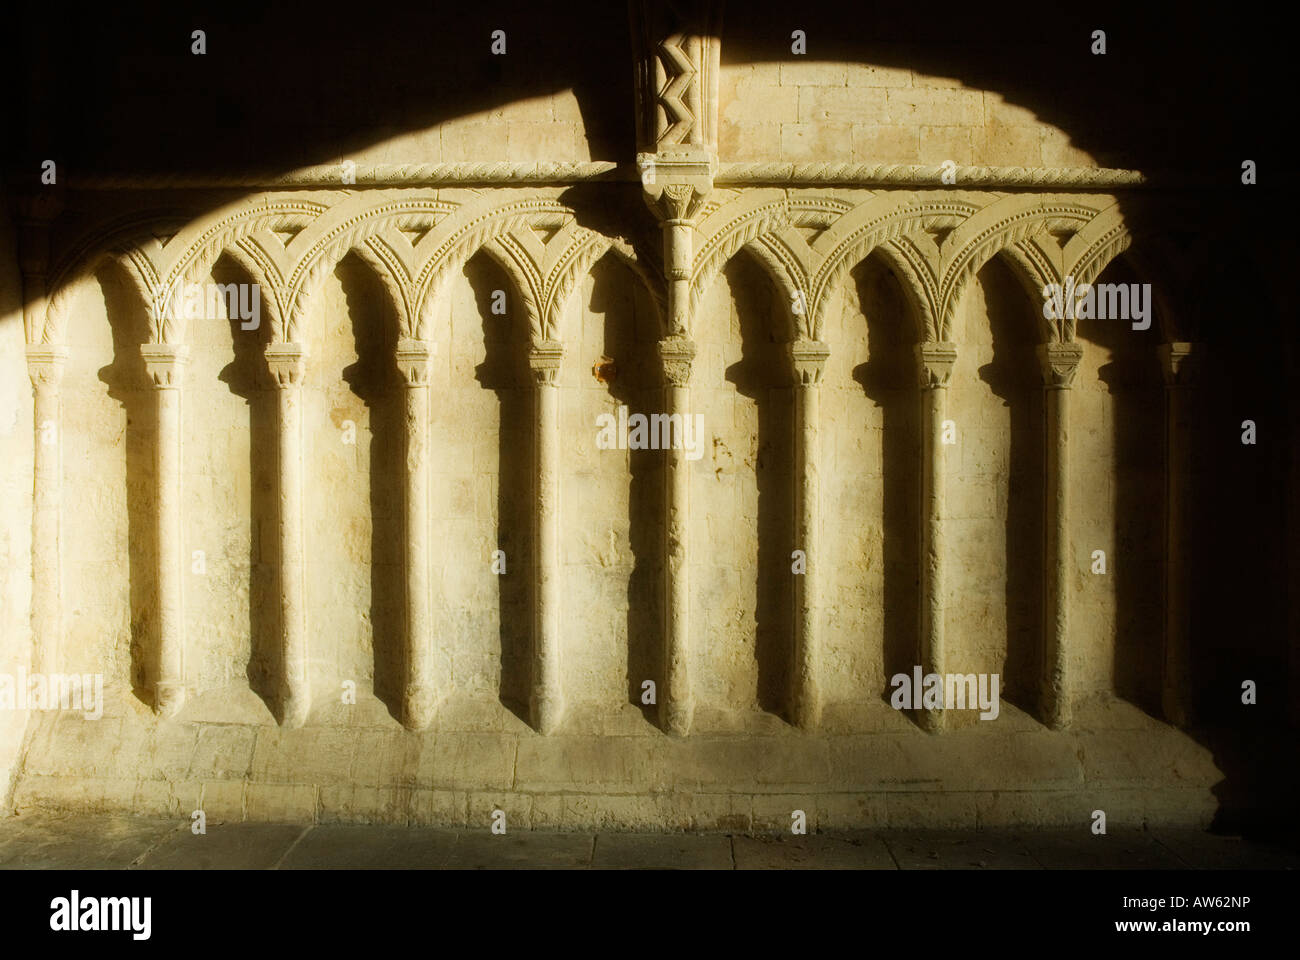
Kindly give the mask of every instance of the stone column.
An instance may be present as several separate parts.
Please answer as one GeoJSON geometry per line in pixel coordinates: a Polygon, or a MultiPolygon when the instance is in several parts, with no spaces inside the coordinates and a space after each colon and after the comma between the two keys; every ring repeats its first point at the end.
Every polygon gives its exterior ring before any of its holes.
{"type": "Polygon", "coordinates": [[[533,658],[531,712],[534,725],[539,732],[547,734],[557,729],[563,713],[559,641],[560,606],[558,461],[559,457],[558,377],[563,355],[562,344],[545,340],[531,347],[529,361],[536,385],[534,404],[534,537],[533,658]]]}
{"type": "MultiPolygon", "coordinates": [[[[957,356],[956,344],[940,342],[926,342],[917,346],[922,405],[922,498],[920,544],[921,571],[920,575],[919,658],[924,673],[944,673],[946,659],[944,645],[945,620],[944,535],[945,509],[945,449],[941,439],[946,412],[946,391],[957,356]]],[[[936,733],[943,728],[943,711],[919,709],[917,718],[925,729],[936,733]]],[[[913,691],[919,702],[920,691],[913,691]]]]}
{"type": "Polygon", "coordinates": [[[1166,456],[1165,461],[1166,506],[1165,515],[1164,642],[1162,676],[1162,710],[1169,723],[1185,728],[1192,720],[1191,666],[1189,652],[1189,610],[1190,596],[1186,561],[1189,533],[1186,522],[1187,486],[1190,479],[1189,432],[1190,425],[1189,392],[1199,354],[1197,345],[1185,341],[1160,345],[1159,353],[1166,386],[1165,397],[1166,456]]]}
{"type": "MultiPolygon", "coordinates": [[[[655,58],[666,57],[675,71],[687,60],[696,66],[670,78],[656,72],[653,84],[637,87],[644,124],[639,132],[639,145],[654,147],[654,153],[637,153],[646,200],[659,221],[662,233],[666,290],[666,335],[659,348],[665,371],[665,412],[685,423],[689,413],[689,376],[695,349],[691,336],[691,280],[695,263],[694,247],[695,221],[711,191],[716,157],[716,70],[709,70],[716,53],[707,40],[686,41],[681,33],[659,34],[652,28],[642,39],[653,38],[646,52],[655,58]]],[[[688,561],[689,480],[684,450],[673,447],[666,451],[664,618],[663,678],[658,695],[660,726],[676,737],[689,733],[695,706],[689,676],[689,584],[688,561]]]]}
{"type": "Polygon", "coordinates": [[[397,365],[403,377],[405,453],[404,495],[405,519],[405,683],[402,705],[403,724],[409,729],[422,730],[431,723],[437,701],[432,642],[429,503],[430,475],[429,424],[429,344],[418,340],[404,339],[399,342],[396,354],[397,365]]]}
{"type": "MultiPolygon", "coordinates": [[[[690,640],[689,539],[690,503],[689,464],[684,446],[674,444],[665,452],[665,532],[663,685],[659,692],[660,724],[668,732],[681,737],[689,732],[695,706],[690,677],[690,640]]],[[[690,414],[690,381],[691,364],[696,352],[694,343],[684,338],[660,341],[659,348],[665,376],[665,412],[685,425],[690,414]]]]}
{"type": "Polygon", "coordinates": [[[792,683],[790,693],[792,721],[802,728],[812,730],[818,726],[821,713],[821,686],[819,620],[820,612],[819,571],[821,558],[818,541],[819,523],[819,387],[829,350],[827,344],[811,341],[799,341],[788,345],[795,376],[795,445],[794,454],[795,548],[804,552],[806,562],[804,574],[794,576],[794,631],[792,683]]]}
{"type": "Polygon", "coordinates": [[[1072,712],[1072,695],[1069,665],[1068,621],[1070,600],[1069,580],[1071,568],[1068,501],[1069,473],[1068,392],[1083,354],[1083,347],[1076,343],[1055,342],[1038,345],[1038,351],[1044,382],[1045,447],[1044,552],[1044,646],[1041,685],[1041,709],[1045,724],[1056,730],[1070,724],[1072,712]]]}
{"type": "Polygon", "coordinates": [[[28,345],[26,349],[28,369],[34,396],[34,493],[32,536],[32,576],[31,623],[34,647],[32,662],[34,670],[46,674],[58,672],[61,663],[60,650],[62,637],[61,522],[62,486],[62,429],[60,388],[69,348],[61,346],[28,345]]]}
{"type": "Polygon", "coordinates": [[[184,563],[184,544],[181,517],[182,489],[182,434],[181,385],[184,366],[188,359],[188,348],[178,344],[143,344],[140,349],[155,391],[157,426],[155,442],[156,488],[157,571],[155,579],[158,632],[158,651],[152,679],[155,712],[164,717],[174,717],[185,702],[185,631],[183,593],[184,563]]]}
{"type": "Polygon", "coordinates": [[[271,343],[266,348],[267,365],[278,394],[278,526],[281,653],[278,706],[281,724],[286,727],[300,727],[306,722],[311,703],[308,668],[308,642],[306,629],[305,554],[303,508],[302,386],[305,374],[306,346],[294,343],[271,343]]]}

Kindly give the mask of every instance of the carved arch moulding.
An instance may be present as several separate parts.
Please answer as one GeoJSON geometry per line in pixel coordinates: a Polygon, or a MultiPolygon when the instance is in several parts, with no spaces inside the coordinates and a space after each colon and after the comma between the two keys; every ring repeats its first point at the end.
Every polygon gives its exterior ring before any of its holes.
{"type": "Polygon", "coordinates": [[[663,287],[652,247],[640,233],[653,227],[640,222],[612,235],[580,224],[580,214],[558,198],[559,190],[501,189],[488,191],[454,190],[431,195],[403,190],[335,195],[296,195],[256,198],[222,207],[188,221],[170,212],[149,212],[112,220],[82,232],[55,260],[49,275],[49,294],[26,334],[32,344],[64,345],[67,338],[66,316],[72,291],[107,259],[120,261],[149,313],[150,342],[183,344],[186,335],[184,312],[174,309],[177,291],[185,284],[200,282],[223,255],[232,258],[261,289],[273,342],[296,342],[303,334],[303,319],[321,279],[352,251],[374,270],[397,313],[401,338],[424,340],[431,334],[434,307],[449,278],[480,250],[497,262],[510,277],[526,313],[534,343],[558,338],[561,317],[574,289],[595,261],[610,252],[628,266],[662,316],[663,287]]]}
{"type": "MultiPolygon", "coordinates": [[[[921,341],[951,342],[955,315],[974,275],[995,256],[1004,259],[1033,303],[1041,303],[1047,284],[1092,283],[1111,261],[1134,246],[1135,238],[1158,254],[1163,245],[1145,225],[1166,220],[1151,212],[1162,204],[1145,198],[1141,205],[1106,194],[1025,195],[966,191],[837,191],[832,194],[790,189],[762,188],[749,190],[719,190],[703,205],[698,223],[690,292],[693,315],[726,262],[742,249],[762,265],[787,304],[790,339],[822,341],[826,314],[849,270],[873,253],[883,256],[901,283],[921,341]]],[[[1073,340],[1075,323],[1071,317],[1058,321],[1040,320],[1039,339],[1044,342],[1073,340]]],[[[1160,280],[1152,286],[1167,289],[1171,278],[1139,256],[1132,258],[1140,273],[1160,280]]]]}

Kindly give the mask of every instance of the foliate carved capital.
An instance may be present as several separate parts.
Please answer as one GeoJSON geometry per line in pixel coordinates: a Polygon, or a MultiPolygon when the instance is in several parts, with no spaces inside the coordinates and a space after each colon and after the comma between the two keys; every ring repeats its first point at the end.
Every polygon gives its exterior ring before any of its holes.
{"type": "Polygon", "coordinates": [[[529,354],[529,366],[538,385],[552,385],[556,383],[563,358],[563,345],[557,341],[543,341],[532,345],[529,354]]]}
{"type": "Polygon", "coordinates": [[[916,348],[920,384],[923,389],[946,388],[950,380],[952,370],[957,358],[957,349],[954,343],[932,341],[918,344],[916,348]]]}
{"type": "Polygon", "coordinates": [[[689,385],[692,362],[696,354],[696,347],[693,341],[682,338],[676,338],[659,341],[658,347],[663,367],[665,379],[670,386],[685,387],[689,385]]]}
{"type": "Polygon", "coordinates": [[[180,386],[184,367],[189,358],[189,348],[183,345],[162,343],[141,344],[140,350],[146,366],[146,371],[156,389],[172,389],[180,386]]]}
{"type": "Polygon", "coordinates": [[[1187,342],[1173,342],[1160,345],[1158,349],[1163,376],[1167,387],[1173,388],[1189,386],[1197,377],[1203,356],[1203,352],[1199,344],[1187,342]]]}
{"type": "Polygon", "coordinates": [[[269,373],[275,386],[282,389],[301,386],[305,377],[308,352],[304,344],[282,342],[269,344],[266,348],[266,360],[269,373]]]}
{"type": "Polygon", "coordinates": [[[26,352],[28,371],[33,387],[37,389],[57,387],[61,381],[69,351],[67,346],[27,345],[26,352]]]}
{"type": "Polygon", "coordinates": [[[396,363],[405,383],[408,387],[427,386],[429,382],[430,359],[433,352],[429,343],[425,341],[406,338],[401,338],[398,343],[396,351],[396,363]]]}
{"type": "Polygon", "coordinates": [[[823,342],[807,340],[798,340],[787,345],[788,352],[797,384],[806,386],[818,384],[822,379],[825,363],[829,355],[829,346],[823,342]]]}
{"type": "Polygon", "coordinates": [[[1038,345],[1037,350],[1045,386],[1049,389],[1068,389],[1072,384],[1076,372],[1083,355],[1083,349],[1080,344],[1071,342],[1052,342],[1038,345]]]}
{"type": "Polygon", "coordinates": [[[698,163],[672,162],[660,154],[650,155],[639,155],[638,160],[646,195],[646,202],[663,225],[692,225],[707,195],[711,192],[713,171],[709,160],[698,163]]]}

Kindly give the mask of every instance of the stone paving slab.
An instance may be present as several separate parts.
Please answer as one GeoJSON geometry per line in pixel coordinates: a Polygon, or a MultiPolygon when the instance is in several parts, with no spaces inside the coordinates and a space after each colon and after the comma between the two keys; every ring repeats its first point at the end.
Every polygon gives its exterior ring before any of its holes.
{"type": "Polygon", "coordinates": [[[965,831],[913,831],[908,833],[884,834],[884,841],[901,869],[1041,869],[1040,865],[1025,846],[1014,834],[965,831]]]}
{"type": "Polygon", "coordinates": [[[170,834],[159,845],[142,856],[133,866],[142,869],[267,869],[275,867],[308,828],[304,826],[275,824],[209,824],[206,833],[196,835],[185,827],[170,834]]]}
{"type": "Polygon", "coordinates": [[[446,866],[458,839],[455,831],[435,828],[383,826],[364,827],[327,825],[314,827],[293,846],[279,864],[279,869],[430,869],[446,866]]]}
{"type": "Polygon", "coordinates": [[[0,869],[123,869],[175,831],[184,828],[173,820],[113,818],[95,818],[68,816],[55,818],[8,818],[0,821],[0,869]]]}
{"type": "Polygon", "coordinates": [[[1222,836],[1194,830],[1161,828],[1152,831],[1155,840],[1190,867],[1205,869],[1300,869],[1300,853],[1245,840],[1239,837],[1222,836]]]}
{"type": "Polygon", "coordinates": [[[525,832],[498,835],[477,831],[459,834],[445,866],[451,869],[579,869],[591,866],[593,834],[525,832]]]}
{"type": "Polygon", "coordinates": [[[730,870],[734,866],[730,836],[720,835],[631,834],[605,833],[597,836],[592,866],[601,869],[653,869],[662,870],[695,869],[730,870]]]}
{"type": "Polygon", "coordinates": [[[1045,869],[1130,869],[1143,870],[1186,869],[1189,865],[1157,842],[1151,833],[1129,828],[1111,828],[1107,834],[1095,836],[1089,832],[1027,831],[1019,835],[1035,860],[1045,869]]]}
{"type": "Polygon", "coordinates": [[[1078,830],[847,832],[804,836],[768,835],[608,833],[519,831],[499,836],[486,831],[385,825],[317,825],[209,822],[206,835],[194,835],[185,821],[144,818],[24,816],[0,819],[0,869],[708,869],[712,870],[841,869],[1300,869],[1300,853],[1281,847],[1190,830],[1117,828],[1102,837],[1078,830]]]}
{"type": "Polygon", "coordinates": [[[797,869],[871,869],[897,870],[898,866],[885,843],[878,837],[839,837],[814,835],[802,837],[755,837],[737,836],[732,839],[736,868],[742,870],[797,869]]]}

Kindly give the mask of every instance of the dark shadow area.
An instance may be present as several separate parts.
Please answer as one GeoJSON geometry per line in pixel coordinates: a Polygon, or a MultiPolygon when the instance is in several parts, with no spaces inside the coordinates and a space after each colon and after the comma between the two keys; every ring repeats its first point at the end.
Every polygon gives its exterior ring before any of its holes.
{"type": "MultiPolygon", "coordinates": [[[[1092,155],[1100,165],[1148,170],[1193,170],[1236,183],[1245,149],[1282,160],[1280,131],[1270,128],[1262,99],[1252,92],[1288,85],[1279,31],[1287,31],[1279,17],[1266,15],[1254,22],[1197,12],[1175,17],[1165,7],[1110,3],[1075,8],[1002,3],[994,14],[987,7],[895,5],[874,10],[867,20],[856,5],[845,3],[803,5],[795,10],[782,0],[727,3],[721,34],[721,66],[751,63],[848,62],[911,69],[928,76],[957,79],[967,88],[994,92],[1068,134],[1069,144],[1092,155]],[[791,30],[805,31],[808,53],[802,57],[791,54],[791,30]],[[1092,54],[1094,30],[1106,31],[1106,54],[1092,54]]],[[[943,100],[942,89],[916,87],[904,93],[943,100]]]]}
{"type": "MultiPolygon", "coordinates": [[[[227,320],[234,359],[217,375],[233,394],[244,400],[248,408],[250,478],[249,585],[249,658],[246,670],[250,687],[275,715],[278,710],[277,685],[282,659],[278,581],[278,494],[277,490],[278,424],[278,400],[265,365],[264,348],[270,337],[270,324],[262,322],[257,330],[244,330],[238,317],[227,320]]],[[[249,275],[227,257],[220,258],[211,270],[212,282],[220,284],[251,283],[249,275]]]]}
{"type": "Polygon", "coordinates": [[[757,538],[758,550],[755,590],[755,654],[758,670],[758,703],[762,710],[787,717],[792,664],[793,610],[792,552],[794,548],[793,445],[793,385],[785,345],[790,340],[789,321],[782,316],[784,300],[759,264],[746,255],[732,258],[721,272],[734,302],[740,328],[741,360],[726,369],[724,378],[735,386],[737,393],[754,401],[758,416],[757,457],[753,465],[758,494],[757,538]]]}
{"type": "Polygon", "coordinates": [[[405,447],[403,389],[395,363],[397,320],[387,294],[375,272],[355,254],[350,254],[334,269],[346,299],[358,361],[342,369],[343,381],[367,406],[370,431],[369,450],[369,505],[371,518],[370,597],[375,696],[381,700],[395,719],[401,721],[406,659],[405,641],[404,512],[405,447]]]}
{"type": "MultiPolygon", "coordinates": [[[[1133,330],[1132,321],[1120,319],[1078,319],[1075,337],[1089,350],[1101,350],[1108,359],[1097,372],[1108,392],[1113,422],[1112,538],[1105,576],[1113,578],[1115,610],[1114,692],[1157,718],[1161,716],[1160,694],[1163,626],[1164,488],[1164,391],[1157,352],[1160,319],[1153,314],[1149,330],[1133,330]]],[[[1131,284],[1142,282],[1125,260],[1115,260],[1098,278],[1097,283],[1131,284]]],[[[1086,545],[1079,547],[1088,556],[1101,545],[1086,545]]],[[[1072,474],[1082,465],[1076,459],[1072,461],[1072,474]]],[[[1071,411],[1071,422],[1082,424],[1081,419],[1071,411]]],[[[1076,379],[1075,390],[1085,386],[1076,379]]]]}
{"type": "Polygon", "coordinates": [[[500,701],[526,723],[531,723],[529,700],[531,684],[532,645],[533,545],[533,491],[534,421],[532,375],[528,365],[529,323],[521,310],[508,308],[505,314],[492,314],[493,290],[506,290],[508,304],[520,304],[518,292],[501,269],[480,252],[467,262],[463,272],[472,289],[483,326],[486,351],[486,360],[475,368],[475,377],[482,388],[495,392],[499,405],[497,513],[497,545],[507,558],[506,574],[498,578],[501,662],[500,701]]]}
{"type": "MultiPolygon", "coordinates": [[[[107,263],[94,274],[104,297],[113,340],[113,359],[109,365],[98,369],[98,378],[107,385],[109,397],[121,404],[126,417],[125,447],[127,488],[126,493],[129,582],[131,686],[136,699],[153,708],[153,692],[149,685],[152,676],[156,676],[159,641],[154,584],[157,578],[158,532],[156,517],[156,493],[157,477],[154,439],[157,433],[157,406],[140,347],[149,340],[148,309],[121,267],[107,263]]],[[[67,459],[76,454],[65,436],[63,457],[67,459]]]]}
{"type": "Polygon", "coordinates": [[[881,698],[887,703],[893,690],[888,684],[891,677],[901,672],[909,675],[918,662],[919,556],[918,532],[920,521],[920,404],[915,353],[918,332],[897,279],[882,258],[872,256],[852,269],[850,290],[855,291],[868,326],[868,360],[853,369],[853,378],[882,412],[883,427],[881,464],[883,495],[881,511],[883,586],[883,639],[882,660],[885,683],[881,698]]]}
{"type": "Polygon", "coordinates": [[[1025,294],[1007,266],[995,259],[982,268],[977,279],[985,291],[993,349],[993,361],[979,368],[978,375],[1010,411],[1005,532],[1005,578],[1006,658],[1002,680],[1002,697],[1031,713],[1038,710],[1043,643],[1044,541],[1044,416],[1042,380],[1036,349],[1037,324],[1025,294]]]}
{"type": "MultiPolygon", "coordinates": [[[[593,158],[630,160],[634,149],[632,49],[626,3],[577,0],[561,5],[412,6],[393,18],[348,16],[343,31],[336,16],[306,16],[295,6],[139,5],[112,17],[68,18],[62,8],[28,1],[11,12],[17,111],[11,168],[20,178],[38,178],[41,160],[54,157],[68,171],[219,171],[290,168],[333,161],[374,143],[518,100],[574,89],[593,158]],[[506,31],[506,55],[491,53],[493,30],[506,31]],[[159,119],[166,118],[168,150],[156,150],[159,119]],[[206,54],[192,53],[195,29],[206,31],[206,54]],[[274,79],[258,65],[275,64],[274,79]]],[[[1287,88],[1285,29],[1272,11],[1253,17],[1170,16],[1164,8],[1114,4],[1083,8],[1001,7],[994,17],[984,8],[894,6],[874,11],[867,21],[852,4],[807,5],[795,11],[779,0],[723,4],[721,63],[845,61],[904,67],[991,91],[1069,133],[1072,143],[1108,166],[1197,168],[1221,172],[1239,168],[1246,144],[1264,165],[1282,143],[1260,91],[1287,88]],[[791,53],[791,30],[805,31],[809,50],[801,59],[791,53]],[[1106,55],[1091,53],[1096,29],[1106,30],[1106,55]]]]}
{"type": "MultiPolygon", "coordinates": [[[[642,683],[647,679],[656,681],[656,695],[662,688],[662,588],[664,537],[664,452],[654,449],[628,449],[630,484],[628,514],[630,546],[634,560],[627,588],[627,700],[638,707],[648,722],[656,722],[658,706],[642,703],[642,683]]],[[[657,352],[658,322],[640,281],[610,253],[593,266],[590,311],[604,316],[603,353],[612,362],[601,366],[600,375],[614,401],[628,408],[628,415],[665,413],[657,352]]]]}
{"type": "Polygon", "coordinates": [[[1300,848],[1295,818],[1297,740],[1290,701],[1299,692],[1290,684],[1288,654],[1300,640],[1289,632],[1288,609],[1296,603],[1297,571],[1287,568],[1287,499],[1288,456],[1297,438],[1287,393],[1297,388],[1285,376],[1281,339],[1294,337],[1293,315],[1276,280],[1267,276],[1248,251],[1224,252],[1219,269],[1233,284],[1221,288],[1242,298],[1249,324],[1224,322],[1243,307],[1230,297],[1201,305],[1193,334],[1204,340],[1207,355],[1193,389],[1187,541],[1190,565],[1190,625],[1195,713],[1191,734],[1211,750],[1226,779],[1214,788],[1220,803],[1215,828],[1249,835],[1287,838],[1300,848]],[[1255,445],[1242,443],[1245,420],[1255,422],[1255,445]],[[1243,683],[1255,682],[1256,703],[1243,703],[1243,683]]]}
{"type": "MultiPolygon", "coordinates": [[[[32,149],[32,171],[52,157],[68,172],[114,171],[135,174],[166,171],[229,173],[234,170],[285,170],[334,161],[378,142],[518,101],[573,89],[593,158],[625,159],[634,153],[631,50],[627,11],[622,3],[574,0],[561,5],[437,5],[404,7],[396,18],[347,13],[309,15],[297,6],[266,5],[238,10],[215,4],[184,7],[149,2],[112,17],[72,18],[33,2],[13,11],[14,57],[21,80],[14,98],[22,104],[13,142],[32,149]],[[506,54],[494,55],[491,50],[495,30],[505,30],[506,54]],[[205,30],[206,54],[192,53],[194,30],[205,30]],[[160,122],[166,127],[167,150],[157,150],[160,122]]],[[[503,160],[504,142],[495,155],[464,159],[503,160]]],[[[28,164],[10,157],[16,172],[28,164]]],[[[437,163],[438,155],[410,159],[437,163]]]]}

